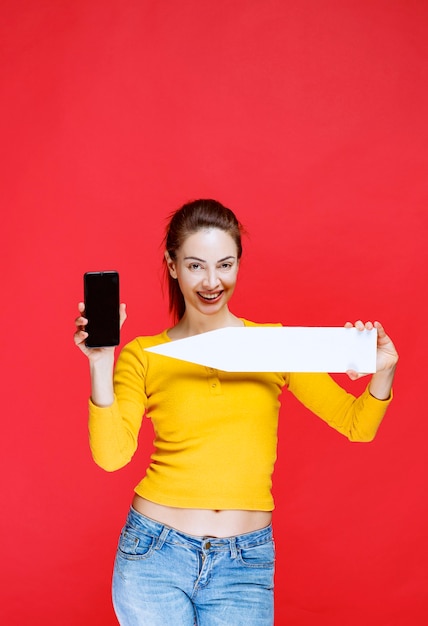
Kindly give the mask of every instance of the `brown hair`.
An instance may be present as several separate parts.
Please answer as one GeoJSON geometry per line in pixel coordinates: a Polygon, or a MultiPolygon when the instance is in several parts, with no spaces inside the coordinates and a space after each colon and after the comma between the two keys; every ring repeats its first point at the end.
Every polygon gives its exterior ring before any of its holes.
{"type": "MultiPolygon", "coordinates": [[[[214,199],[200,199],[185,204],[171,215],[166,231],[165,241],[165,247],[171,259],[176,260],[177,252],[189,235],[203,229],[216,228],[226,232],[236,241],[238,260],[242,254],[242,248],[241,235],[244,229],[233,212],[214,199]]],[[[173,279],[169,272],[167,263],[164,258],[164,267],[169,296],[169,310],[176,322],[181,319],[185,311],[185,301],[177,280],[173,279]]]]}

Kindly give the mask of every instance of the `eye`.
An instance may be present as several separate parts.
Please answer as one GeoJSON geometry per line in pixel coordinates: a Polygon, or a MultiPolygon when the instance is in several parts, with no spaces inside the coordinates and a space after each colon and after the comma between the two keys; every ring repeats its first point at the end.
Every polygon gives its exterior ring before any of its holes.
{"type": "Polygon", "coordinates": [[[221,264],[220,267],[223,270],[229,270],[233,267],[233,263],[231,262],[225,262],[221,264]]]}
{"type": "Polygon", "coordinates": [[[191,271],[197,271],[201,269],[202,268],[201,264],[196,262],[193,262],[188,265],[190,266],[188,266],[191,271]]]}

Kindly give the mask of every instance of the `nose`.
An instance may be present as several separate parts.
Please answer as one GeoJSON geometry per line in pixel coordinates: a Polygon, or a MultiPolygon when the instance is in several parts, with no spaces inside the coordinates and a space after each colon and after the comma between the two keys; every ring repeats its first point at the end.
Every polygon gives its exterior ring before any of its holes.
{"type": "Polygon", "coordinates": [[[217,273],[217,269],[215,268],[208,268],[204,276],[203,285],[205,289],[210,290],[214,290],[219,284],[219,279],[217,273]]]}

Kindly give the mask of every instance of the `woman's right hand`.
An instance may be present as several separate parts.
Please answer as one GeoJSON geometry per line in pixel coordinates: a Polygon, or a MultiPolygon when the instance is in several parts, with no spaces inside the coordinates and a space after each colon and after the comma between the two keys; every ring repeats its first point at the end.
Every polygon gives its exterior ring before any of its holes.
{"type": "MultiPolygon", "coordinates": [[[[90,348],[86,346],[85,342],[88,336],[88,334],[85,329],[88,322],[87,318],[84,317],[85,310],[85,306],[83,302],[78,303],[79,316],[75,319],[76,331],[73,338],[76,345],[88,358],[93,363],[107,356],[111,357],[114,353],[115,347],[94,348],[90,348]]],[[[120,328],[121,328],[127,317],[125,304],[120,304],[120,328]]]]}

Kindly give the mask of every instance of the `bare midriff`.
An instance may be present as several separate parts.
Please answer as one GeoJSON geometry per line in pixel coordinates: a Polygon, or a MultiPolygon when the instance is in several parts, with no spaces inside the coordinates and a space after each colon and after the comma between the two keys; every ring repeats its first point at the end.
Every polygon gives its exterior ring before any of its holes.
{"type": "Polygon", "coordinates": [[[256,531],[266,527],[270,524],[272,516],[271,511],[225,510],[195,509],[164,506],[150,501],[135,494],[132,505],[135,510],[149,518],[187,534],[203,537],[229,537],[256,531]]]}

